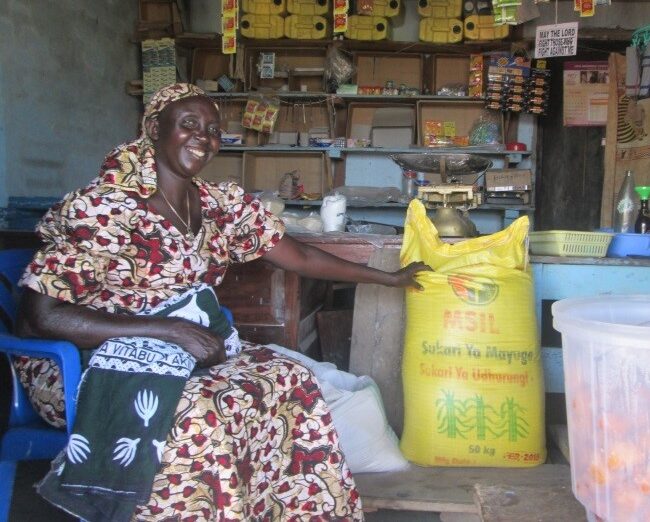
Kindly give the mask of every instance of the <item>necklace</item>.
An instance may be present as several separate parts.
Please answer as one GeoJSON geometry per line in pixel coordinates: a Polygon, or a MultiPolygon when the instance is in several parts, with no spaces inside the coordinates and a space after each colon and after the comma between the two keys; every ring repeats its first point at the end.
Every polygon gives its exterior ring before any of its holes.
{"type": "Polygon", "coordinates": [[[170,202],[162,188],[159,186],[158,188],[163,198],[171,210],[174,214],[181,222],[185,226],[186,230],[185,237],[187,241],[192,242],[194,241],[194,234],[191,228],[191,218],[190,205],[189,190],[186,194],[187,214],[187,222],[182,218],[170,202]]]}

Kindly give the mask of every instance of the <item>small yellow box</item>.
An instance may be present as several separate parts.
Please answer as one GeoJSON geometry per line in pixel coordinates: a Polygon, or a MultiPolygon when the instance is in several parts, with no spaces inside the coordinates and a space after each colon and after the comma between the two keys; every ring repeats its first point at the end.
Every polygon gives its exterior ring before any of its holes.
{"type": "Polygon", "coordinates": [[[373,16],[351,15],[348,20],[348,30],[344,33],[347,38],[355,40],[372,41],[383,40],[388,37],[388,29],[389,27],[387,18],[379,16],[373,16]]]}
{"type": "Polygon", "coordinates": [[[290,14],[305,15],[327,15],[329,8],[329,0],[288,0],[287,7],[290,14]]]}
{"type": "Polygon", "coordinates": [[[463,37],[463,24],[461,20],[452,18],[431,18],[429,17],[420,19],[419,28],[419,40],[432,43],[457,43],[462,41],[463,37]]]}
{"type": "Polygon", "coordinates": [[[244,14],[240,22],[240,28],[242,36],[249,38],[262,39],[275,39],[284,37],[284,19],[278,15],[266,15],[244,14]]]}
{"type": "Polygon", "coordinates": [[[289,15],[284,20],[284,33],[286,37],[294,39],[322,39],[326,37],[327,33],[327,20],[323,17],[314,15],[310,16],[304,15],[289,15]]]}

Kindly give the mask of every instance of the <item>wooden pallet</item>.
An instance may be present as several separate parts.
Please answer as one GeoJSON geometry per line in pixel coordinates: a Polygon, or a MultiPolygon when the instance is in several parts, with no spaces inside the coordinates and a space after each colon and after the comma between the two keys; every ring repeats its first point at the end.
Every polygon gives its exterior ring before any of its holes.
{"type": "Polygon", "coordinates": [[[569,465],[549,464],[527,469],[499,468],[428,468],[413,466],[409,470],[391,473],[364,473],[354,475],[365,511],[390,510],[417,511],[473,515],[483,522],[512,522],[533,521],[540,522],[586,522],[585,509],[572,495],[569,465]]]}

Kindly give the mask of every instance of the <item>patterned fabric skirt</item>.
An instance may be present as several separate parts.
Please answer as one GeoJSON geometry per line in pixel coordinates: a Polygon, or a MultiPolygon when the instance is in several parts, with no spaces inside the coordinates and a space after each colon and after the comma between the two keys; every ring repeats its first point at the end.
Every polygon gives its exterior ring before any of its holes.
{"type": "MultiPolygon", "coordinates": [[[[340,449],[337,434],[315,378],[307,368],[262,346],[244,343],[244,352],[221,365],[202,371],[188,380],[175,414],[174,426],[167,439],[161,467],[154,480],[153,491],[148,503],[137,508],[134,519],[140,521],[181,520],[263,520],[274,521],[363,520],[360,500],[351,474],[340,449]]],[[[64,426],[61,384],[58,369],[54,364],[41,360],[21,358],[16,363],[31,400],[46,420],[55,425],[64,426]]]]}

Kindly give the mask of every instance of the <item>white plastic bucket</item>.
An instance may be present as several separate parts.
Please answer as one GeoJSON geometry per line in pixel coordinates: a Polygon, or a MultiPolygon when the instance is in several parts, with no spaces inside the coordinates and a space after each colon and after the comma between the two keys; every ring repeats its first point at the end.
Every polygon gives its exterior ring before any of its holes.
{"type": "Polygon", "coordinates": [[[565,299],[552,304],[554,326],[562,335],[562,339],[572,484],[574,494],[588,511],[609,522],[646,522],[650,520],[650,295],[610,295],[588,298],[565,299]]]}

